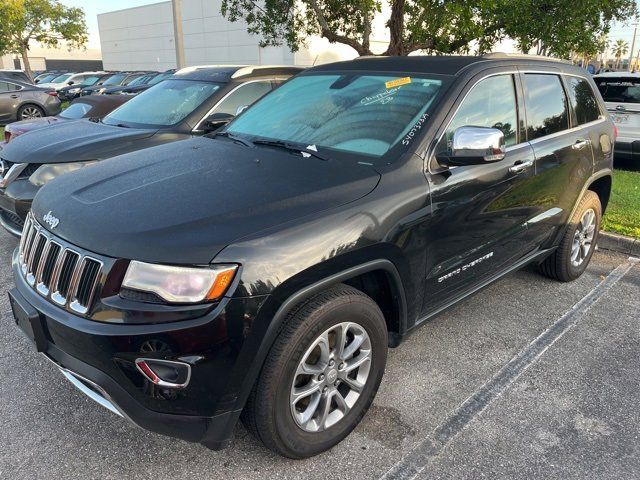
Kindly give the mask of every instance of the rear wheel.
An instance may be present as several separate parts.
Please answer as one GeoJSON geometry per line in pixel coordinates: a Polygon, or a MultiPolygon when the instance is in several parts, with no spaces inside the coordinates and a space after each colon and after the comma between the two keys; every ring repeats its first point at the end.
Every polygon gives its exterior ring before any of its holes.
{"type": "Polygon", "coordinates": [[[32,104],[27,104],[22,106],[18,109],[17,116],[18,121],[31,119],[38,118],[45,116],[44,110],[40,107],[36,105],[32,104]]]}
{"type": "Polygon", "coordinates": [[[243,413],[243,420],[251,432],[269,448],[280,454],[292,458],[303,458],[315,455],[334,446],[347,436],[361,420],[372,402],[381,381],[386,362],[387,346],[387,331],[384,318],[376,303],[362,292],[345,285],[339,285],[320,293],[308,300],[289,316],[285,327],[276,340],[267,358],[263,369],[243,413]]]}
{"type": "Polygon", "coordinates": [[[592,191],[587,191],[580,202],[568,226],[557,250],[541,264],[540,269],[543,274],[554,279],[565,282],[574,280],[581,276],[587,267],[595,250],[601,223],[602,209],[598,195],[592,191]]]}

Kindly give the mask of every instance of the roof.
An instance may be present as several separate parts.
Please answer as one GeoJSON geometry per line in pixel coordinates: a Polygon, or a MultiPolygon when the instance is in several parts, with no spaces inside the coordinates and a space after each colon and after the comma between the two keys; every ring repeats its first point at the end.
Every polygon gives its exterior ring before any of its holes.
{"type": "Polygon", "coordinates": [[[174,78],[223,82],[229,82],[233,80],[246,77],[266,75],[294,75],[301,72],[304,68],[291,66],[264,65],[258,66],[236,65],[204,65],[188,67],[179,70],[174,74],[174,78]]]}
{"type": "Polygon", "coordinates": [[[428,56],[424,55],[387,57],[381,56],[359,57],[352,61],[335,62],[311,68],[310,71],[363,70],[398,72],[420,72],[447,75],[457,75],[465,68],[475,64],[503,62],[516,63],[547,63],[555,66],[562,65],[570,68],[570,64],[562,60],[532,55],[513,55],[501,53],[493,53],[482,56],[463,56],[459,55],[439,56],[428,56]]]}

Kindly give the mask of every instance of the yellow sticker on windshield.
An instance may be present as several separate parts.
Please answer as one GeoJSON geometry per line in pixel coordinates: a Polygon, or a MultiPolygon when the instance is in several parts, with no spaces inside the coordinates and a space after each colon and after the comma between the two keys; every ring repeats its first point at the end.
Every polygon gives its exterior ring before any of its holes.
{"type": "Polygon", "coordinates": [[[400,86],[408,84],[412,83],[411,82],[411,78],[409,77],[403,77],[405,78],[400,78],[395,80],[389,81],[385,83],[386,88],[389,89],[400,86]]]}

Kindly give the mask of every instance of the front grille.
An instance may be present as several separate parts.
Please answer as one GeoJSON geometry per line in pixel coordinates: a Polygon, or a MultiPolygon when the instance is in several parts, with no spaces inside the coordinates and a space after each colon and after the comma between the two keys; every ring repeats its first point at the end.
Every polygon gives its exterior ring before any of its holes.
{"type": "Polygon", "coordinates": [[[63,243],[37,223],[30,214],[27,218],[20,243],[19,252],[22,272],[28,284],[35,288],[38,293],[62,307],[66,308],[83,315],[87,313],[91,306],[103,273],[103,263],[71,247],[64,247],[63,243]]]}

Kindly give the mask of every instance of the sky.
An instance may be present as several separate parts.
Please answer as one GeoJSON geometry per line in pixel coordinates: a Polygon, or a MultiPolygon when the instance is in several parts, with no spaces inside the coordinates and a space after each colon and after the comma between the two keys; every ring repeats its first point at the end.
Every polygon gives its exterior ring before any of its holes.
{"type": "Polygon", "coordinates": [[[162,0],[60,0],[63,5],[74,7],[80,7],[84,9],[89,33],[89,41],[86,48],[94,48],[99,49],[100,45],[97,20],[97,14],[150,4],[157,3],[162,0]]]}
{"type": "MultiPolygon", "coordinates": [[[[62,3],[68,6],[81,7],[85,10],[85,14],[89,31],[90,38],[87,47],[99,49],[100,47],[97,19],[98,14],[116,10],[144,5],[158,2],[162,0],[61,0],[62,3]]],[[[618,23],[613,26],[609,35],[612,44],[619,39],[623,39],[631,46],[634,28],[631,21],[624,23],[618,23]]],[[[640,26],[638,26],[639,34],[636,40],[634,55],[640,48],[640,26]]],[[[637,1],[640,7],[640,0],[637,1]]]]}

